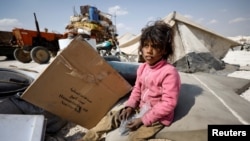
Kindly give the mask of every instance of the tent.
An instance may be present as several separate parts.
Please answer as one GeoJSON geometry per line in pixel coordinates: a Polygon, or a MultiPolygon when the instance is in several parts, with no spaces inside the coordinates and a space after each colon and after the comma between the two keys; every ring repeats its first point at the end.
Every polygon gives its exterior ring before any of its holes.
{"type": "MultiPolygon", "coordinates": [[[[164,21],[174,28],[175,34],[174,41],[175,47],[175,54],[174,58],[171,63],[173,63],[180,71],[187,72],[195,72],[199,71],[206,72],[210,72],[214,70],[220,70],[224,68],[224,63],[221,59],[226,55],[229,49],[237,46],[242,45],[241,44],[228,38],[222,36],[194,22],[186,18],[178,13],[174,11],[164,18],[163,19],[164,21]]],[[[138,55],[138,49],[139,44],[140,34],[130,39],[125,42],[121,43],[119,47],[125,53],[129,55],[138,55]]],[[[118,38],[121,40],[124,38],[118,38]]]]}

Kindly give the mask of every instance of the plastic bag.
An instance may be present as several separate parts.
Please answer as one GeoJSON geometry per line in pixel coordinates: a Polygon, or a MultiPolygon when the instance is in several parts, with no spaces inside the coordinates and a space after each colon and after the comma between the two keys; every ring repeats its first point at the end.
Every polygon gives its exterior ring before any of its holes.
{"type": "Polygon", "coordinates": [[[128,135],[129,131],[130,131],[129,128],[126,127],[128,122],[132,121],[133,119],[142,117],[145,113],[151,109],[151,107],[150,103],[145,103],[141,108],[139,113],[137,113],[129,117],[128,119],[122,120],[120,125],[119,130],[121,136],[125,136],[128,135]]]}
{"type": "Polygon", "coordinates": [[[122,120],[120,125],[119,130],[121,136],[125,136],[128,135],[129,131],[130,131],[129,128],[126,127],[128,122],[132,121],[134,118],[134,116],[131,117],[127,119],[123,120],[122,120]]]}

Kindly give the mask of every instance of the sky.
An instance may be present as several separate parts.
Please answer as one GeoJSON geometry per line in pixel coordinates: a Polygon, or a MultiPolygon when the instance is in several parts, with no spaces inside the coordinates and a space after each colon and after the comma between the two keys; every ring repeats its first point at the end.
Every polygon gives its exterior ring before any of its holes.
{"type": "Polygon", "coordinates": [[[70,17],[74,15],[74,13],[80,14],[80,6],[89,5],[96,7],[100,11],[113,15],[111,19],[117,28],[117,33],[121,36],[127,33],[131,33],[136,35],[140,33],[141,29],[146,26],[148,22],[163,18],[174,11],[191,20],[192,21],[201,25],[220,35],[228,37],[243,36],[250,36],[250,0],[0,0],[0,31],[10,31],[15,27],[33,30],[36,30],[36,27],[33,13],[35,13],[40,27],[40,31],[44,30],[44,28],[48,28],[49,32],[66,33],[65,27],[70,23],[70,17]]]}

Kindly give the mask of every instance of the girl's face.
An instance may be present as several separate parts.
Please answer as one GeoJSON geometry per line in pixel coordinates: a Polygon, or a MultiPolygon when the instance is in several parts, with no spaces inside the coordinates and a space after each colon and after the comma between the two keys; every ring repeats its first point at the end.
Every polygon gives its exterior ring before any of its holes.
{"type": "Polygon", "coordinates": [[[153,65],[157,63],[158,61],[162,59],[163,53],[163,51],[158,48],[153,44],[150,42],[145,44],[144,44],[142,48],[142,55],[146,63],[150,64],[148,65],[153,65]]]}

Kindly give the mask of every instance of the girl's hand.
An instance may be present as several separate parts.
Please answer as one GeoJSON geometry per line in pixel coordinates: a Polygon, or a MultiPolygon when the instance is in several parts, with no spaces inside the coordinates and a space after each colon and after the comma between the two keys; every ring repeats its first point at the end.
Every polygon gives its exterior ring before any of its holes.
{"type": "Polygon", "coordinates": [[[143,126],[143,123],[141,119],[142,118],[137,118],[133,119],[130,123],[129,121],[126,127],[130,129],[130,130],[134,130],[138,129],[142,124],[143,126]]]}
{"type": "Polygon", "coordinates": [[[119,116],[119,120],[124,120],[129,118],[129,117],[133,112],[134,111],[133,108],[129,107],[127,107],[123,109],[119,116]]]}

